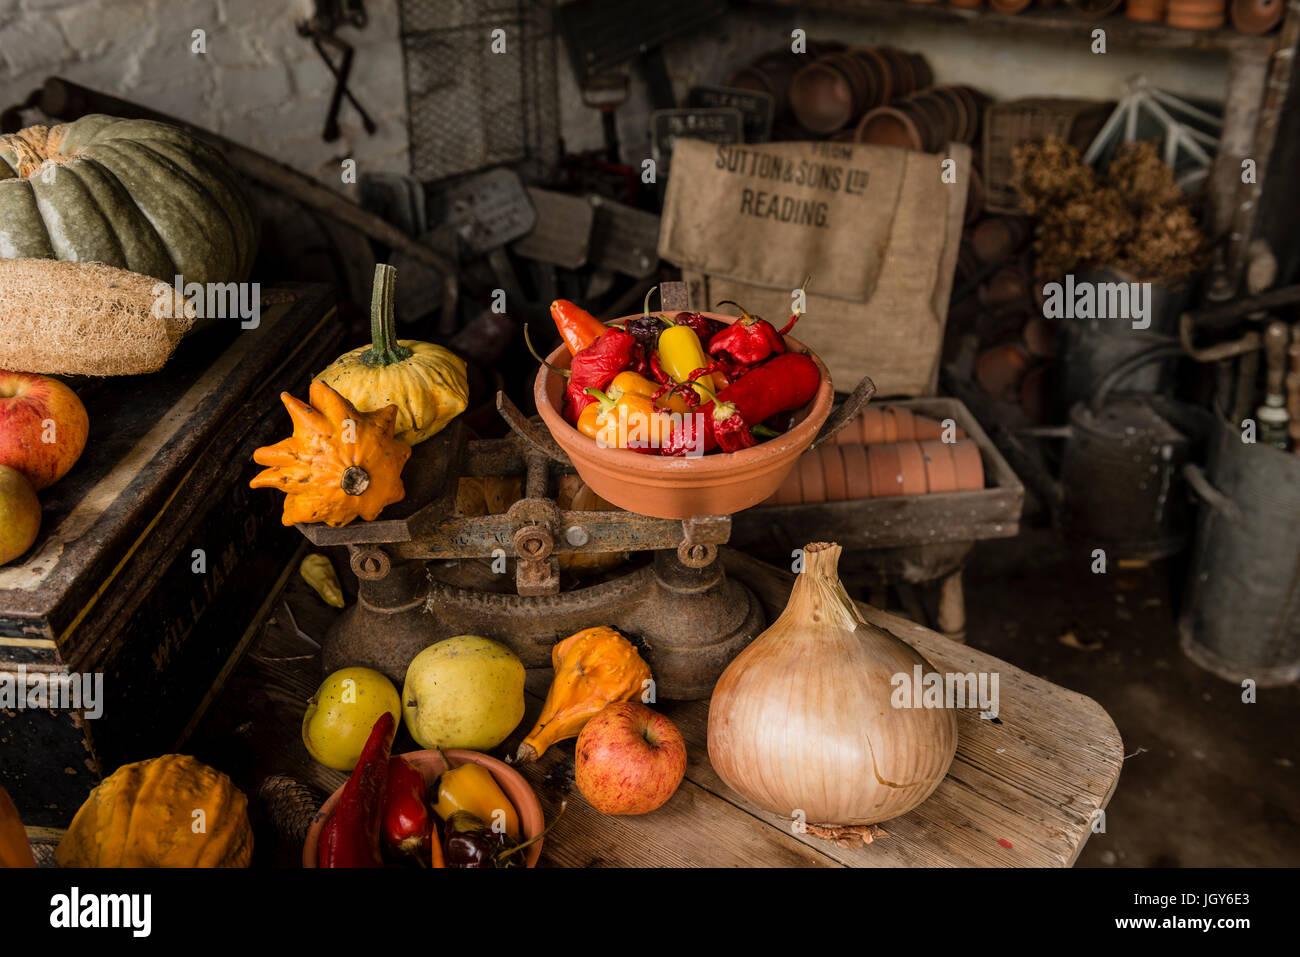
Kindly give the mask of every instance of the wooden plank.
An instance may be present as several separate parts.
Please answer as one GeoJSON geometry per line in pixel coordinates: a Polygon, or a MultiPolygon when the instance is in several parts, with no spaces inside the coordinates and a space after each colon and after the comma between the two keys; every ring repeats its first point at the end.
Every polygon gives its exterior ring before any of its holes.
{"type": "Polygon", "coordinates": [[[959,8],[937,3],[928,4],[914,3],[904,8],[895,0],[749,0],[759,6],[796,8],[892,22],[909,21],[918,24],[943,23],[986,34],[1009,33],[1088,37],[1096,27],[1105,27],[1111,47],[1156,48],[1212,53],[1243,49],[1271,49],[1272,36],[1246,36],[1228,26],[1212,31],[1183,30],[1160,23],[1147,23],[1131,20],[1119,13],[1104,17],[1080,15],[1066,6],[1047,8],[1034,7],[1015,15],[1004,15],[991,10],[959,8]]]}

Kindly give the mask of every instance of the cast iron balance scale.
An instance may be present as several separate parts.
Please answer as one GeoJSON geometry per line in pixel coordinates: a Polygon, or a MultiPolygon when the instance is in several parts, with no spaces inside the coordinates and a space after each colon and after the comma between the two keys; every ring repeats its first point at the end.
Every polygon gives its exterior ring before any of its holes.
{"type": "MultiPolygon", "coordinates": [[[[505,642],[528,668],[548,666],[553,643],[587,626],[613,625],[637,644],[653,670],[658,696],[679,700],[707,699],[724,667],[767,625],[761,605],[749,587],[726,576],[717,551],[731,537],[730,515],[708,515],[679,520],[653,518],[622,510],[586,511],[560,509],[554,496],[560,476],[575,471],[568,457],[539,422],[528,419],[503,392],[497,394],[496,407],[513,432],[503,439],[473,439],[458,419],[415,449],[403,475],[408,495],[377,520],[333,528],[320,524],[297,526],[314,546],[348,546],[351,567],[360,582],[358,600],[333,626],[322,649],[323,672],[361,665],[386,673],[401,686],[409,660],[434,641],[457,634],[480,634],[505,642]],[[653,551],[653,560],[615,579],[562,591],[559,555],[653,551]],[[503,514],[469,517],[454,515],[460,477],[522,477],[524,495],[503,514]],[[433,564],[449,559],[514,559],[515,593],[500,593],[441,581],[433,564]]],[[[829,417],[812,444],[815,448],[858,415],[875,390],[868,378],[829,417]]],[[[665,311],[689,309],[685,283],[664,283],[662,290],[665,311]]]]}

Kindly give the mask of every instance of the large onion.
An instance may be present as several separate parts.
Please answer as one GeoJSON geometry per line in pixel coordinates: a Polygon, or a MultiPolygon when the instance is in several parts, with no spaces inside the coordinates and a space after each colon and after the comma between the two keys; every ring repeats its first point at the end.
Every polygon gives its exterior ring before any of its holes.
{"type": "Polygon", "coordinates": [[[895,708],[891,703],[893,676],[903,674],[911,682],[915,665],[930,673],[935,669],[908,645],[862,619],[837,576],[838,544],[814,543],[804,549],[804,564],[783,614],[730,664],[715,685],[708,720],[708,752],[713,768],[727,785],[761,808],[813,824],[836,826],[876,823],[905,813],[925,800],[942,781],[954,756],[957,738],[955,713],[949,708],[895,708]]]}

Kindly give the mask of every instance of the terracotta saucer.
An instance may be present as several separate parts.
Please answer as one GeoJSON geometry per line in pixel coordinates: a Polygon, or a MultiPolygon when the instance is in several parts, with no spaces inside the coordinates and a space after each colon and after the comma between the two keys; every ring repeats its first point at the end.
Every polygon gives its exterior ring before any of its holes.
{"type": "Polygon", "coordinates": [[[867,455],[867,447],[854,445],[840,447],[843,459],[848,499],[865,499],[871,497],[871,486],[867,455]]]}
{"type": "Polygon", "coordinates": [[[901,490],[904,495],[926,494],[928,486],[926,475],[925,458],[918,442],[912,441],[901,441],[896,445],[900,462],[901,490]]]}
{"type": "Polygon", "coordinates": [[[795,118],[802,127],[810,132],[828,134],[843,128],[854,115],[854,91],[847,76],[834,66],[818,60],[800,69],[792,79],[789,92],[790,105],[795,118]]]}
{"type": "Polygon", "coordinates": [[[975,490],[984,488],[984,475],[982,459],[978,448],[974,440],[964,439],[950,445],[959,490],[975,490]]]}
{"type": "Polygon", "coordinates": [[[868,446],[867,451],[867,464],[870,477],[872,497],[887,497],[902,494],[903,477],[898,445],[892,442],[868,446]]]}
{"type": "Polygon", "coordinates": [[[925,459],[927,482],[927,489],[929,493],[949,492],[958,489],[956,472],[950,446],[940,440],[927,440],[920,443],[920,448],[925,459]]]}
{"type": "Polygon", "coordinates": [[[826,490],[826,501],[831,502],[842,501],[848,498],[848,491],[844,460],[841,447],[829,443],[820,447],[815,452],[820,455],[826,490]]]}

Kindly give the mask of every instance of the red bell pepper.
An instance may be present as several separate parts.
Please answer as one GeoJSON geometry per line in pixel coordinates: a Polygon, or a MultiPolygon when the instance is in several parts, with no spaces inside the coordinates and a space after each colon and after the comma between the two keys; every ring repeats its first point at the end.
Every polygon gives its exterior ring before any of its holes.
{"type": "Polygon", "coordinates": [[[345,785],[335,812],[322,829],[318,845],[319,866],[325,868],[366,868],[383,866],[381,847],[381,823],[384,810],[390,750],[395,732],[395,722],[391,713],[385,712],[375,723],[353,771],[345,785]]]}
{"type": "Polygon", "coordinates": [[[418,856],[428,850],[432,832],[430,816],[426,801],[427,790],[423,774],[403,756],[394,755],[388,761],[386,795],[384,805],[382,832],[385,846],[394,855],[418,856]]]}
{"type": "Polygon", "coordinates": [[[747,429],[780,412],[801,407],[815,396],[820,385],[820,374],[814,362],[805,354],[786,352],[753,369],[741,379],[719,392],[713,402],[702,404],[697,411],[700,415],[684,415],[680,428],[675,428],[662,449],[663,455],[681,455],[698,449],[702,454],[720,446],[727,450],[743,447],[744,439],[736,437],[737,424],[724,406],[732,405],[747,429]],[[718,431],[718,421],[724,422],[721,435],[718,431]],[[715,417],[715,405],[723,407],[715,417]]]}

